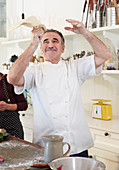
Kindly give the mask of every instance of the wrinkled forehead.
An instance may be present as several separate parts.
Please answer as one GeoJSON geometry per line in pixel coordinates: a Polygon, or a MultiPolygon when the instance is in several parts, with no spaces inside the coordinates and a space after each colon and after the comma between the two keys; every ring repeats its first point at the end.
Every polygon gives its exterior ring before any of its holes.
{"type": "Polygon", "coordinates": [[[51,40],[56,39],[60,42],[61,42],[61,38],[59,34],[54,32],[46,32],[45,34],[44,32],[43,38],[42,36],[41,43],[42,43],[47,40],[51,40]]]}

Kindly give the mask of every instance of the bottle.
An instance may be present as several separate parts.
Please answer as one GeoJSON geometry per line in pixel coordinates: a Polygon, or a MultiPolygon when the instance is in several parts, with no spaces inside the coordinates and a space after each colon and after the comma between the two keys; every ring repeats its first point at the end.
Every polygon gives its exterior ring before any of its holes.
{"type": "Polygon", "coordinates": [[[119,69],[119,48],[117,51],[117,55],[118,63],[118,71],[119,69]]]}
{"type": "Polygon", "coordinates": [[[114,3],[112,1],[111,5],[112,3],[111,12],[111,26],[117,25],[116,24],[116,13],[114,3]]]}

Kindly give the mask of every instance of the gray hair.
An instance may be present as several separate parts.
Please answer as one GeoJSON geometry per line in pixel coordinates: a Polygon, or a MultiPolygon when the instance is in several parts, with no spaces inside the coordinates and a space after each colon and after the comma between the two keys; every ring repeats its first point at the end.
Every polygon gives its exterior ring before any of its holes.
{"type": "Polygon", "coordinates": [[[65,44],[65,40],[63,34],[60,32],[56,30],[52,29],[47,29],[44,33],[44,34],[48,32],[54,32],[58,34],[61,38],[62,44],[64,45],[65,44]]]}

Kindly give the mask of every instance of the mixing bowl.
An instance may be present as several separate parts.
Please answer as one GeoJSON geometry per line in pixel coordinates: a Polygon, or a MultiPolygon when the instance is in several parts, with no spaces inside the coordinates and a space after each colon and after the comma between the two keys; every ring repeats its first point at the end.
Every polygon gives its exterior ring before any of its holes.
{"type": "Polygon", "coordinates": [[[54,160],[49,164],[51,169],[56,170],[105,170],[106,167],[105,167],[104,163],[103,163],[92,158],[88,158],[76,157],[62,157],[64,158],[59,158],[54,160]]]}

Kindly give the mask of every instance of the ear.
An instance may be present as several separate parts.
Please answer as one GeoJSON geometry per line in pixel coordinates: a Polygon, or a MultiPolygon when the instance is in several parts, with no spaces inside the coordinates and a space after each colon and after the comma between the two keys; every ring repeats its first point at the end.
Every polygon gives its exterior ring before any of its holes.
{"type": "Polygon", "coordinates": [[[64,53],[65,47],[65,45],[63,45],[62,48],[62,53],[64,53]]]}
{"type": "Polygon", "coordinates": [[[40,45],[41,54],[43,54],[42,47],[40,45]]]}

